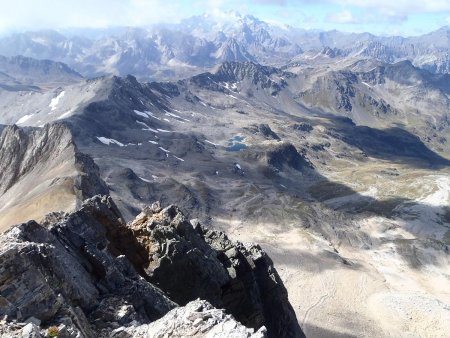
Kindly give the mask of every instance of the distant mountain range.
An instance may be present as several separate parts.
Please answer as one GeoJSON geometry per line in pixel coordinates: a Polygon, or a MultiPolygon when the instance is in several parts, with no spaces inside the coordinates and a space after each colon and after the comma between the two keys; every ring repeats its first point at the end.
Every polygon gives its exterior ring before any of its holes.
{"type": "Polygon", "coordinates": [[[173,25],[156,25],[144,28],[118,28],[110,30],[91,30],[88,35],[84,30],[74,30],[64,35],[55,31],[40,31],[15,34],[0,39],[0,55],[11,56],[21,55],[38,59],[48,59],[65,63],[84,76],[88,77],[111,74],[120,76],[131,74],[143,80],[179,79],[197,74],[225,61],[250,61],[268,65],[283,65],[308,52],[317,53],[327,50],[329,56],[368,58],[390,63],[408,59],[416,66],[434,73],[448,73],[450,69],[450,43],[448,26],[418,37],[383,37],[365,33],[345,33],[337,31],[322,32],[305,30],[285,25],[270,24],[251,16],[243,16],[235,12],[226,21],[207,15],[193,17],[173,25]]]}

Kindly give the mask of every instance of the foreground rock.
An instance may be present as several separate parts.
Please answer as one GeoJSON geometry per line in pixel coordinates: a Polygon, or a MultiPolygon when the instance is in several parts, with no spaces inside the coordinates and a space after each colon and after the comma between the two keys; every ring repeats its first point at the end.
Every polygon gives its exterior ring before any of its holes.
{"type": "Polygon", "coordinates": [[[186,306],[173,309],[162,318],[150,324],[126,329],[122,327],[115,332],[120,333],[126,333],[135,337],[194,337],[239,338],[261,338],[266,337],[266,329],[263,327],[255,333],[254,330],[247,328],[238,322],[230,315],[221,310],[215,308],[206,301],[197,300],[189,303],[186,306]]]}
{"type": "Polygon", "coordinates": [[[190,332],[193,336],[256,337],[267,335],[273,337],[302,337],[303,335],[287,298],[287,292],[267,255],[257,246],[230,242],[222,233],[205,229],[195,222],[191,225],[174,205],[162,210],[157,204],[145,210],[133,223],[126,225],[111,198],[97,196],[86,201],[79,211],[69,214],[51,214],[40,224],[33,221],[13,227],[0,238],[0,316],[4,319],[0,324],[1,337],[38,337],[46,334],[49,327],[59,331],[59,337],[136,337],[181,336],[190,332]],[[188,303],[199,297],[210,302],[199,301],[188,303]],[[216,309],[212,306],[224,308],[225,312],[216,309]],[[236,322],[231,315],[243,324],[236,322]]]}
{"type": "Polygon", "coordinates": [[[189,223],[177,207],[171,206],[163,209],[156,204],[142,212],[130,226],[137,241],[146,249],[147,257],[143,265],[138,266],[143,269],[149,280],[163,290],[173,300],[182,306],[192,299],[200,298],[208,300],[215,307],[224,308],[245,326],[257,329],[264,325],[271,337],[301,336],[302,333],[288,299],[287,292],[270,259],[258,245],[231,242],[223,233],[207,229],[194,220],[189,223]]]}
{"type": "Polygon", "coordinates": [[[108,240],[108,227],[123,227],[118,211],[110,199],[102,199],[97,197],[86,202],[80,210],[69,215],[52,215],[46,227],[32,221],[15,227],[1,237],[0,282],[2,286],[0,300],[0,316],[6,316],[6,320],[27,321],[30,317],[34,317],[45,323],[56,325],[64,324],[70,328],[70,332],[86,337],[96,337],[108,333],[112,329],[135,321],[146,322],[160,318],[176,305],[158,289],[143,279],[135,270],[120,248],[108,240]]]}

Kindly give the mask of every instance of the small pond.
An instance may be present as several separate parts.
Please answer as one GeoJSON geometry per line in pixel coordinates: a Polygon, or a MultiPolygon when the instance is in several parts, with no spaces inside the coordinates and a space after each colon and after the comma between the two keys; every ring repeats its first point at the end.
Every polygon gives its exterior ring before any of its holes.
{"type": "Polygon", "coordinates": [[[244,143],[245,137],[238,135],[236,135],[228,140],[228,147],[225,149],[228,151],[237,152],[247,148],[247,145],[244,143]]]}

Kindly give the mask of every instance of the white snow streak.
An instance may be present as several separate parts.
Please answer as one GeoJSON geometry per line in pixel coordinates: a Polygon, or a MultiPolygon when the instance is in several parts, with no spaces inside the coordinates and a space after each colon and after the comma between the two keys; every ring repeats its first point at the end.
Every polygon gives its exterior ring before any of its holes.
{"type": "Polygon", "coordinates": [[[156,133],[158,133],[158,131],[148,126],[146,123],[136,120],[136,123],[140,124],[146,127],[146,128],[141,129],[143,130],[150,131],[156,133]]]}
{"type": "MultiPolygon", "coordinates": [[[[175,118],[179,119],[186,122],[190,122],[190,120],[184,118],[178,115],[168,112],[167,111],[166,115],[171,116],[175,118]]],[[[181,112],[175,109],[173,110],[176,111],[181,113],[181,112]]]]}
{"type": "Polygon", "coordinates": [[[102,137],[97,137],[97,139],[101,142],[106,145],[115,144],[123,148],[124,144],[116,140],[108,138],[102,137]]]}
{"type": "Polygon", "coordinates": [[[58,119],[62,119],[66,117],[70,116],[70,115],[73,111],[74,110],[70,110],[68,111],[65,113],[64,113],[58,117],[58,119]]]}
{"type": "Polygon", "coordinates": [[[219,144],[214,143],[208,140],[205,140],[205,142],[215,146],[219,146],[219,144]]]}
{"type": "Polygon", "coordinates": [[[178,160],[184,162],[185,160],[174,155],[173,156],[178,160]]]}
{"type": "Polygon", "coordinates": [[[160,120],[162,119],[156,116],[152,113],[148,111],[144,112],[149,115],[147,116],[149,116],[155,119],[160,120]]]}
{"type": "Polygon", "coordinates": [[[32,117],[32,114],[27,114],[29,115],[26,115],[20,118],[16,123],[16,124],[20,124],[25,122],[30,118],[32,117]]]}
{"type": "Polygon", "coordinates": [[[170,153],[170,151],[162,147],[158,147],[158,148],[167,153],[170,153]]]}
{"type": "Polygon", "coordinates": [[[146,114],[146,113],[138,111],[139,110],[134,110],[135,114],[136,114],[143,117],[148,118],[150,117],[146,114]]]}
{"type": "Polygon", "coordinates": [[[51,109],[51,111],[53,111],[55,110],[57,105],[58,105],[60,99],[65,95],[65,91],[62,91],[59,95],[52,99],[49,105],[49,106],[51,109]]]}

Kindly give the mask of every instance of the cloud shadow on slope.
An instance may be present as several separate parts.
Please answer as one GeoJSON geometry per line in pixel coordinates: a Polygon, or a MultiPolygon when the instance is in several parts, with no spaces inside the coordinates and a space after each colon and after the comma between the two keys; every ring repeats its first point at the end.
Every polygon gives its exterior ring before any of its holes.
{"type": "Polygon", "coordinates": [[[355,338],[358,336],[352,334],[336,331],[338,330],[332,330],[317,326],[318,325],[308,324],[310,323],[306,323],[302,325],[302,328],[305,333],[308,337],[323,338],[355,338]]]}
{"type": "Polygon", "coordinates": [[[398,163],[403,163],[418,168],[436,168],[450,166],[450,160],[443,157],[427,147],[418,137],[408,131],[398,127],[394,127],[385,129],[378,129],[365,126],[350,126],[342,124],[337,124],[333,127],[329,131],[330,136],[340,139],[349,145],[361,149],[367,156],[398,163]]]}
{"type": "Polygon", "coordinates": [[[336,268],[340,268],[352,270],[357,270],[362,269],[362,265],[358,262],[354,261],[342,256],[340,253],[332,248],[314,254],[300,249],[290,249],[284,248],[281,254],[275,250],[270,250],[270,244],[266,244],[270,252],[270,257],[278,261],[283,262],[284,265],[313,273],[320,273],[327,270],[335,270],[336,268]]]}
{"type": "MultiPolygon", "coordinates": [[[[404,230],[411,233],[415,238],[388,238],[375,240],[363,228],[359,229],[360,235],[365,237],[364,242],[372,247],[379,247],[385,244],[391,243],[395,245],[396,251],[405,261],[410,268],[419,269],[426,265],[434,264],[438,264],[434,256],[430,255],[423,257],[419,254],[417,248],[421,246],[434,249],[448,255],[450,240],[450,227],[447,231],[447,234],[442,241],[425,235],[421,236],[416,234],[414,229],[408,227],[408,221],[414,223],[414,218],[405,217],[397,207],[401,205],[410,205],[414,204],[418,206],[418,210],[423,210],[427,215],[432,214],[441,214],[442,227],[446,223],[450,223],[448,217],[450,213],[450,208],[443,206],[443,211],[441,207],[419,203],[410,199],[399,197],[395,197],[383,199],[378,199],[371,196],[365,196],[355,191],[346,185],[324,179],[317,183],[316,187],[322,185],[320,193],[312,186],[310,190],[316,201],[320,202],[322,207],[356,217],[369,217],[372,215],[381,216],[393,220],[403,219],[405,223],[404,230]],[[336,203],[341,197],[343,202],[336,203]],[[328,187],[323,190],[323,186],[328,187]],[[329,194],[327,197],[327,190],[329,194]]],[[[341,243],[346,243],[342,240],[348,236],[345,233],[349,230],[344,226],[340,227],[336,224],[335,234],[341,243]]],[[[351,245],[355,240],[350,232],[346,245],[351,245]]],[[[431,225],[423,223],[424,228],[431,225]]],[[[416,230],[417,225],[413,225],[416,230]]],[[[386,228],[387,232],[391,228],[386,228]]]]}

